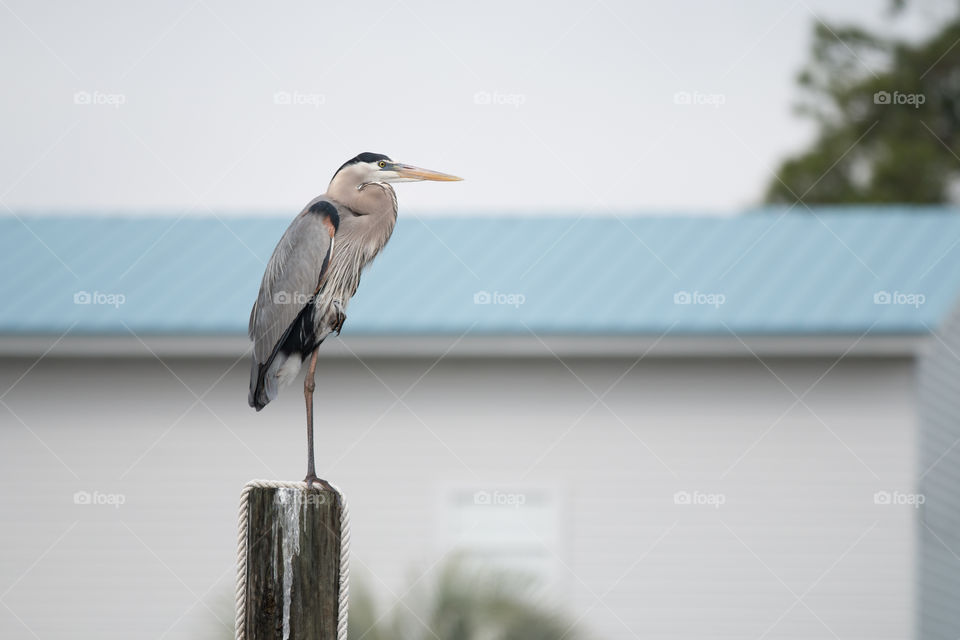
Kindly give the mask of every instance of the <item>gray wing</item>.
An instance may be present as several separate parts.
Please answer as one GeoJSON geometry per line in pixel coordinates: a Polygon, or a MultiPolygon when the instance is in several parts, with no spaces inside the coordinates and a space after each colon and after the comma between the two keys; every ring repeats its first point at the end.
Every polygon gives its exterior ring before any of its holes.
{"type": "Polygon", "coordinates": [[[249,335],[254,344],[254,358],[261,365],[268,360],[278,342],[300,312],[312,299],[325,275],[332,256],[337,216],[336,206],[321,197],[309,203],[286,230],[275,249],[266,267],[258,297],[252,309],[249,324],[249,335]]]}

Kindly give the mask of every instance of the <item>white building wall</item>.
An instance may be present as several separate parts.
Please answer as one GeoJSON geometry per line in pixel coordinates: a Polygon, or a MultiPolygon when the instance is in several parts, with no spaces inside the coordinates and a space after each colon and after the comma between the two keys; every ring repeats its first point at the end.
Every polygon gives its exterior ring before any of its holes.
{"type": "Polygon", "coordinates": [[[936,339],[929,344],[920,361],[918,369],[922,445],[919,454],[922,467],[920,489],[926,500],[919,529],[920,615],[920,636],[925,639],[956,638],[960,633],[960,519],[960,468],[957,463],[960,458],[960,307],[956,307],[938,328],[936,339]]]}
{"type": "MultiPolygon", "coordinates": [[[[354,570],[387,602],[462,541],[485,554],[538,572],[582,632],[605,638],[820,637],[908,638],[914,636],[916,511],[908,505],[875,504],[876,491],[909,493],[915,482],[917,424],[911,359],[845,359],[830,370],[835,358],[764,359],[770,370],[753,358],[645,360],[632,369],[628,359],[460,359],[450,355],[433,366],[433,359],[321,359],[317,390],[318,470],[346,490],[354,521],[354,570]],[[523,496],[524,506],[483,510],[469,500],[475,491],[523,496]],[[723,505],[676,504],[676,492],[723,505]]],[[[237,499],[244,481],[253,478],[298,479],[305,473],[302,394],[296,386],[258,415],[246,406],[247,362],[222,359],[156,359],[146,358],[78,359],[45,357],[22,380],[33,359],[8,359],[0,362],[0,390],[16,384],[0,405],[0,604],[0,637],[81,638],[193,638],[215,634],[218,616],[230,624],[237,499]],[[75,505],[77,490],[123,495],[122,506],[75,505]]]]}

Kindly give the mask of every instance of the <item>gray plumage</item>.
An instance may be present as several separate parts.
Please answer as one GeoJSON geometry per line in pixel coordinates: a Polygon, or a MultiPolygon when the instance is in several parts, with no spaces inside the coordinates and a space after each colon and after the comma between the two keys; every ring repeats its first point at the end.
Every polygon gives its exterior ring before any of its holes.
{"type": "Polygon", "coordinates": [[[260,409],[277,396],[280,384],[289,382],[296,377],[302,362],[330,333],[342,327],[347,307],[358,286],[363,268],[372,261],[390,238],[396,221],[397,209],[395,195],[389,184],[369,184],[360,189],[354,188],[356,195],[346,192],[357,211],[325,194],[311,201],[295,219],[281,238],[266,267],[259,294],[251,312],[249,333],[254,345],[249,404],[260,409]],[[283,353],[280,341],[289,330],[302,330],[293,323],[306,306],[312,307],[312,337],[308,329],[292,343],[299,350],[283,353]],[[381,192],[380,197],[363,197],[368,189],[381,192]],[[330,204],[336,211],[330,213],[321,203],[330,204]],[[268,366],[261,379],[260,370],[264,364],[268,366]]]}
{"type": "Polygon", "coordinates": [[[455,180],[459,178],[392,162],[384,155],[365,153],[345,163],[334,176],[326,193],[308,203],[283,234],[266,267],[258,296],[250,314],[249,333],[253,346],[248,403],[259,411],[277,396],[281,383],[288,383],[296,377],[301,365],[332,332],[340,330],[346,317],[346,309],[359,284],[362,271],[382,250],[392,234],[397,218],[397,199],[390,182],[425,180],[455,180]]]}

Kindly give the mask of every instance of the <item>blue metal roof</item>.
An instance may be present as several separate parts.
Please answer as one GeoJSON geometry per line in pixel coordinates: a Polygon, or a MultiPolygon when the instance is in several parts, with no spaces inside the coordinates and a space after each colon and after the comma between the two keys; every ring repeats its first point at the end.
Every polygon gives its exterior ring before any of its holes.
{"type": "MultiPolygon", "coordinates": [[[[366,273],[349,311],[345,332],[355,334],[459,334],[471,328],[473,333],[632,334],[721,334],[924,333],[937,326],[960,295],[960,217],[953,208],[892,208],[817,209],[815,214],[772,210],[730,218],[669,216],[657,217],[476,217],[420,218],[401,215],[390,244],[366,273]]],[[[205,217],[86,215],[79,216],[19,215],[0,218],[0,264],[7,276],[0,281],[0,333],[124,333],[165,334],[244,333],[266,260],[290,219],[282,217],[205,217]]]]}

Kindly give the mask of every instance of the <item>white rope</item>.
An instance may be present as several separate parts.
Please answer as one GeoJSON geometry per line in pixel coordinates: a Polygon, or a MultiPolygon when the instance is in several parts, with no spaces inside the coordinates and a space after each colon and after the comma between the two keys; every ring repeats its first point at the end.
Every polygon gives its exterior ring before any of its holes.
{"type": "MultiPolygon", "coordinates": [[[[237,587],[236,596],[236,627],[235,636],[236,640],[246,640],[246,605],[249,507],[248,500],[250,491],[255,488],[287,488],[306,489],[306,482],[290,482],[263,480],[252,480],[246,484],[242,492],[238,517],[237,587]]],[[[340,520],[340,553],[337,634],[338,640],[347,640],[349,584],[349,557],[350,535],[348,506],[342,492],[336,485],[329,483],[339,497],[338,503],[340,520]]]]}

